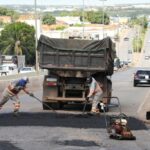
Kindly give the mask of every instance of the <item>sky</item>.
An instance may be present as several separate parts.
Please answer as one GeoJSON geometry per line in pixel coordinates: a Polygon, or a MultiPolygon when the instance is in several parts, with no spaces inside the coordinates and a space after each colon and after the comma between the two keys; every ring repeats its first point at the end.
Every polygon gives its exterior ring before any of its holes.
{"type": "MultiPolygon", "coordinates": [[[[37,5],[82,5],[84,1],[84,4],[87,5],[97,5],[101,6],[103,4],[102,0],[4,0],[0,0],[0,5],[9,4],[33,4],[33,6],[35,1],[37,2],[37,5]]],[[[138,4],[145,3],[149,3],[150,5],[150,0],[105,0],[104,3],[105,5],[109,5],[124,4],[132,4],[137,3],[135,4],[140,3],[138,4]]]]}

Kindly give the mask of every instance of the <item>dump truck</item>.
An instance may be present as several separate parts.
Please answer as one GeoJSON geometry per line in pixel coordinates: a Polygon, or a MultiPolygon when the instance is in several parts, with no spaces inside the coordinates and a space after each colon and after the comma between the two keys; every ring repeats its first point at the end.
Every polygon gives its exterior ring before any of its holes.
{"type": "Polygon", "coordinates": [[[115,46],[111,39],[108,37],[102,40],[94,40],[72,39],[64,39],[50,38],[46,36],[41,35],[39,39],[37,48],[39,56],[39,65],[41,69],[46,69],[47,73],[44,78],[43,83],[43,109],[49,109],[45,106],[50,104],[52,108],[59,109],[65,105],[71,103],[76,103],[81,104],[85,103],[88,92],[88,86],[86,82],[87,77],[92,76],[99,82],[102,82],[104,85],[104,96],[103,101],[107,106],[110,102],[111,93],[112,89],[112,83],[110,78],[113,73],[114,60],[115,56],[115,46]]]}

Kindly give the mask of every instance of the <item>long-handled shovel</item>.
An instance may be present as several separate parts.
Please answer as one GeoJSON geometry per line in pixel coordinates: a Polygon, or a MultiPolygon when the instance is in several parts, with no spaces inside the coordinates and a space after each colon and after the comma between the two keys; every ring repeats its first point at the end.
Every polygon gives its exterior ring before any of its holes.
{"type": "Polygon", "coordinates": [[[82,114],[86,113],[85,112],[86,106],[88,102],[86,99],[86,101],[83,108],[82,114]]]}
{"type": "Polygon", "coordinates": [[[33,96],[29,95],[30,96],[32,97],[44,105],[51,110],[53,110],[55,113],[55,110],[51,107],[45,103],[41,102],[43,101],[41,100],[34,95],[31,95],[33,96]]]}

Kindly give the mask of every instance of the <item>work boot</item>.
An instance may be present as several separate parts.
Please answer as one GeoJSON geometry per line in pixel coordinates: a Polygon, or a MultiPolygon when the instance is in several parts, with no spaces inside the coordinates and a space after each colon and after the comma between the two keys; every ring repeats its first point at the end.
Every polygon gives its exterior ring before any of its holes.
{"type": "Polygon", "coordinates": [[[100,113],[99,109],[93,109],[93,107],[90,113],[92,115],[100,114],[100,113]]]}
{"type": "Polygon", "coordinates": [[[18,103],[14,103],[14,116],[18,116],[19,112],[20,104],[20,102],[16,102],[18,103]]]}
{"type": "Polygon", "coordinates": [[[18,117],[19,115],[19,110],[14,110],[13,115],[13,116],[18,117]]]}

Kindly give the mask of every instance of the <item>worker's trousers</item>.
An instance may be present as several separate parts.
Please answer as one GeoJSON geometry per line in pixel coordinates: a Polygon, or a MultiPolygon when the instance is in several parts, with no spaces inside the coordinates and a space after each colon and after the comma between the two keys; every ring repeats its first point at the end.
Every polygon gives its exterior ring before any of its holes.
{"type": "Polygon", "coordinates": [[[0,102],[0,107],[1,107],[10,99],[16,103],[19,103],[19,100],[16,95],[15,95],[8,90],[8,88],[5,88],[5,89],[2,94],[2,98],[0,102]]]}
{"type": "Polygon", "coordinates": [[[94,95],[92,103],[92,110],[96,110],[98,108],[98,104],[99,104],[103,97],[103,93],[102,92],[98,92],[94,95]]]}

